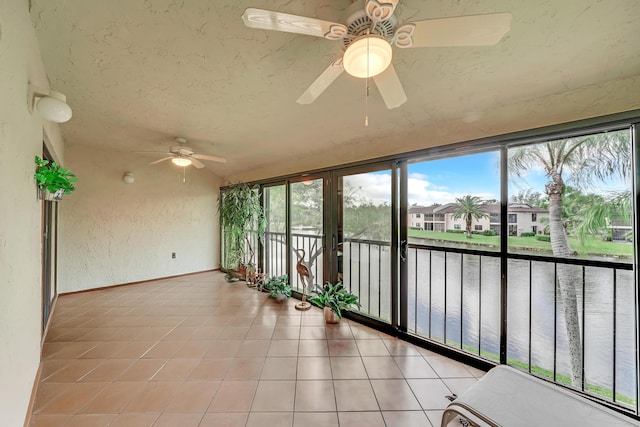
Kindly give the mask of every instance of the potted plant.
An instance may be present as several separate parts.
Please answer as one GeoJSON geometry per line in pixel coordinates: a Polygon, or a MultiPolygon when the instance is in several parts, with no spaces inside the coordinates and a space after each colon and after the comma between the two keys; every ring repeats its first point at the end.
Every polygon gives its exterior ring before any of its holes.
{"type": "Polygon", "coordinates": [[[252,244],[251,234],[255,233],[259,241],[263,239],[267,222],[260,201],[259,185],[251,186],[245,183],[237,183],[228,186],[222,190],[218,202],[218,209],[222,231],[224,252],[223,261],[223,267],[227,270],[239,270],[242,266],[246,272],[246,265],[253,265],[254,250],[252,244]]]}
{"type": "Polygon", "coordinates": [[[39,195],[41,199],[59,202],[62,198],[63,194],[69,194],[76,189],[72,182],[77,182],[77,177],[67,169],[63,168],[55,162],[48,161],[36,156],[35,159],[36,167],[36,171],[34,175],[39,189],[39,195]]]}
{"type": "Polygon", "coordinates": [[[278,302],[282,302],[287,298],[291,296],[292,290],[288,282],[288,275],[283,275],[281,276],[277,276],[267,279],[264,288],[269,292],[269,296],[274,299],[278,302]]]}
{"type": "Polygon", "coordinates": [[[344,310],[351,310],[355,308],[360,308],[361,306],[356,295],[344,288],[343,283],[339,281],[335,284],[328,282],[322,287],[318,286],[314,290],[309,300],[312,303],[323,309],[326,323],[338,323],[342,316],[344,310]]]}

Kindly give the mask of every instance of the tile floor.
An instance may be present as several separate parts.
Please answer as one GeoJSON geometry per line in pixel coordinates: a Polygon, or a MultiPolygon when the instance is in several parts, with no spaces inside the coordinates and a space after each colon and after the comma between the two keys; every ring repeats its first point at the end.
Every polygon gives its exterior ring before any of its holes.
{"type": "Polygon", "coordinates": [[[279,304],[241,282],[227,283],[220,271],[193,275],[59,297],[43,350],[42,372],[30,426],[153,426],[280,427],[359,426],[376,427],[439,426],[442,412],[448,402],[444,395],[462,392],[484,373],[345,319],[338,325],[326,325],[318,308],[301,313],[294,309],[295,299],[279,304]]]}

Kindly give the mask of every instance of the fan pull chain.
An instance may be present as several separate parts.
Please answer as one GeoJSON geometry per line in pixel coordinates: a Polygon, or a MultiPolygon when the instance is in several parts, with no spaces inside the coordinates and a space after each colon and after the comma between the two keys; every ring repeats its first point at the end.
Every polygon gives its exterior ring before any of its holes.
{"type": "Polygon", "coordinates": [[[182,182],[185,183],[186,183],[186,167],[183,167],[183,178],[182,182]]]}
{"type": "MultiPolygon", "coordinates": [[[[367,45],[366,66],[367,70],[365,82],[365,121],[364,123],[365,127],[368,127],[368,111],[369,89],[369,40],[367,37],[367,45]]],[[[369,34],[370,30],[367,30],[367,34],[369,34]]]]}

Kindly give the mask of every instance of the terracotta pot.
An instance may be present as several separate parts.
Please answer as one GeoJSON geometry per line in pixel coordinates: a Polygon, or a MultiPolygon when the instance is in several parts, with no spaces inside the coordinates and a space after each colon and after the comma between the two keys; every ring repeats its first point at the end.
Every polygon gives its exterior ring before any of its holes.
{"type": "Polygon", "coordinates": [[[324,307],[324,316],[326,323],[332,324],[336,324],[339,323],[340,319],[335,312],[334,312],[328,307],[324,307]]]}

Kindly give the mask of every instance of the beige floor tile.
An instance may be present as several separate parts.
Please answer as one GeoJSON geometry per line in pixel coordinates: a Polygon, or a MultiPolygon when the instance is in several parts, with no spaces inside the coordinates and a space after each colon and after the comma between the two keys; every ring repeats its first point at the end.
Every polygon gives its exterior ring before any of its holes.
{"type": "Polygon", "coordinates": [[[266,357],[294,357],[298,356],[298,340],[279,340],[273,339],[270,343],[269,349],[266,357]]]}
{"type": "Polygon", "coordinates": [[[334,385],[337,407],[338,411],[378,411],[379,407],[374,393],[369,380],[335,380],[334,385]]]}
{"type": "Polygon", "coordinates": [[[298,357],[304,357],[317,356],[324,357],[329,356],[328,345],[326,340],[300,340],[299,346],[298,357]]]}
{"type": "Polygon", "coordinates": [[[369,378],[374,379],[382,379],[405,378],[392,356],[385,356],[381,357],[361,357],[369,378]]]}
{"type": "Polygon", "coordinates": [[[415,397],[411,389],[405,380],[387,379],[371,380],[371,384],[374,390],[378,402],[381,409],[394,411],[401,410],[420,410],[422,409],[418,401],[415,397]]]}
{"type": "Polygon", "coordinates": [[[366,339],[364,340],[356,340],[357,347],[361,356],[391,356],[387,348],[384,343],[381,339],[366,339]]]}
{"type": "Polygon", "coordinates": [[[443,410],[450,402],[445,396],[450,395],[451,391],[446,386],[441,379],[409,379],[407,381],[424,410],[443,410]]]}
{"type": "Polygon", "coordinates": [[[363,363],[361,357],[331,357],[330,360],[333,379],[367,379],[368,377],[363,363]]]}
{"type": "Polygon", "coordinates": [[[251,339],[247,339],[243,341],[235,341],[241,344],[239,344],[237,352],[235,356],[239,357],[262,358],[267,356],[268,351],[271,344],[271,340],[251,339]]]}
{"type": "Polygon", "coordinates": [[[121,375],[117,377],[116,381],[149,381],[162,367],[166,363],[166,359],[140,359],[133,362],[121,375]]]}
{"type": "Polygon", "coordinates": [[[275,340],[298,340],[300,337],[300,326],[279,326],[277,325],[274,330],[272,338],[275,340]]]}
{"type": "Polygon", "coordinates": [[[81,408],[95,397],[108,384],[104,383],[59,383],[60,387],[55,388],[56,392],[48,401],[39,402],[44,406],[40,407],[37,403],[34,413],[43,412],[56,414],[68,413],[75,413],[81,408]]]}
{"type": "Polygon", "coordinates": [[[188,379],[195,380],[219,380],[224,378],[227,372],[235,359],[229,358],[204,358],[193,369],[188,379]]]}
{"type": "MultiPolygon", "coordinates": [[[[109,427],[149,427],[153,425],[158,418],[160,414],[148,413],[150,414],[119,414],[109,423],[109,427]]],[[[60,424],[61,427],[64,424],[60,424]]]]}
{"type": "Polygon", "coordinates": [[[333,340],[329,339],[328,342],[329,355],[333,357],[334,356],[360,356],[356,343],[352,340],[333,340]]]}
{"type": "Polygon", "coordinates": [[[172,357],[186,342],[186,340],[163,340],[158,342],[145,353],[142,356],[142,358],[167,359],[172,357]]]}
{"type": "Polygon", "coordinates": [[[371,339],[380,339],[381,337],[380,333],[373,329],[361,325],[353,324],[350,327],[353,335],[356,340],[371,339]]]}
{"type": "MultiPolygon", "coordinates": [[[[419,426],[429,426],[430,422],[423,411],[384,411],[383,416],[387,427],[396,427],[419,426]]],[[[436,425],[439,427],[439,424],[436,425]]]]}
{"type": "Polygon", "coordinates": [[[260,325],[252,325],[248,331],[246,337],[247,340],[268,340],[272,339],[275,327],[267,325],[268,326],[260,325]]]}
{"type": "Polygon", "coordinates": [[[336,412],[296,412],[294,415],[294,420],[293,427],[339,427],[338,417],[336,412]]]}
{"type": "Polygon", "coordinates": [[[124,287],[59,297],[43,350],[42,375],[35,401],[31,425],[48,426],[187,426],[192,425],[224,427],[269,426],[337,426],[339,421],[341,427],[415,425],[438,425],[442,410],[449,402],[444,395],[462,391],[485,373],[345,319],[338,325],[326,325],[321,310],[315,307],[305,312],[295,311],[293,298],[279,305],[242,284],[227,284],[220,272],[208,272],[124,287]],[[385,409],[384,418],[379,405],[385,409]]]}
{"type": "Polygon", "coordinates": [[[310,412],[317,412],[336,411],[335,395],[332,380],[309,380],[307,381],[299,381],[296,383],[295,398],[295,403],[294,407],[295,411],[310,412]]]}
{"type": "Polygon", "coordinates": [[[208,408],[212,400],[218,389],[221,382],[217,381],[186,381],[178,386],[176,392],[167,406],[166,410],[169,412],[205,412],[208,408]]]}
{"type": "MultiPolygon", "coordinates": [[[[341,426],[352,427],[386,427],[382,414],[378,411],[374,411],[370,412],[338,412],[339,421],[341,426]]],[[[406,427],[415,427],[407,425],[406,427]]]]}
{"type": "Polygon", "coordinates": [[[423,357],[418,355],[419,356],[395,356],[394,359],[405,378],[438,378],[437,374],[426,361],[423,357]]]}
{"type": "Polygon", "coordinates": [[[104,359],[101,365],[81,378],[80,381],[87,382],[103,382],[114,381],[124,373],[135,361],[134,359],[104,359]]]}
{"type": "Polygon", "coordinates": [[[77,360],[71,360],[67,366],[63,367],[42,380],[45,382],[76,382],[102,364],[102,360],[96,359],[79,359],[77,360]]]}
{"type": "Polygon", "coordinates": [[[265,359],[263,358],[235,358],[231,364],[225,376],[225,379],[230,380],[239,380],[260,379],[265,359]]]}
{"type": "Polygon", "coordinates": [[[331,365],[329,357],[306,357],[298,359],[297,372],[297,379],[301,380],[328,379],[332,379],[331,365]]]}
{"type": "Polygon", "coordinates": [[[272,357],[265,360],[260,379],[264,380],[295,380],[297,373],[297,358],[293,357],[272,357]]]}
{"type": "Polygon", "coordinates": [[[75,415],[71,418],[70,418],[65,427],[103,427],[109,425],[115,418],[117,414],[81,414],[79,415],[75,415]]]}
{"type": "Polygon", "coordinates": [[[145,382],[139,394],[126,406],[123,412],[132,413],[150,412],[154,413],[163,412],[168,405],[175,392],[181,383],[170,381],[145,382]]]}
{"type": "MultiPolygon", "coordinates": [[[[206,413],[202,419],[199,427],[245,427],[248,415],[248,413],[206,413]]],[[[263,426],[267,426],[265,423],[263,426]]]]}
{"type": "Polygon", "coordinates": [[[473,375],[467,370],[465,365],[459,362],[447,358],[443,356],[425,356],[425,359],[441,378],[472,377],[473,375]]]}
{"type": "Polygon", "coordinates": [[[174,353],[173,358],[202,358],[207,352],[212,341],[204,340],[190,340],[186,342],[174,353]]]}
{"type": "Polygon", "coordinates": [[[198,427],[202,418],[204,414],[202,413],[176,413],[166,412],[161,414],[155,423],[153,427],[174,427],[178,426],[183,427],[198,427]]]}
{"type": "Polygon", "coordinates": [[[292,427],[293,423],[293,412],[251,412],[248,417],[246,427],[292,427]]]}
{"type": "Polygon", "coordinates": [[[280,411],[278,412],[293,411],[294,407],[294,400],[296,388],[296,381],[265,380],[259,382],[253,402],[250,411],[265,412],[280,411]]]}
{"type": "Polygon", "coordinates": [[[421,355],[420,351],[421,349],[409,343],[403,341],[399,339],[383,339],[383,341],[388,350],[391,355],[396,356],[417,356],[421,355]]]}
{"type": "Polygon", "coordinates": [[[217,391],[208,409],[208,412],[247,412],[250,410],[259,381],[223,381],[217,391]]]}
{"type": "Polygon", "coordinates": [[[178,381],[187,379],[195,368],[201,361],[201,359],[174,359],[176,358],[167,360],[165,364],[161,367],[151,379],[154,381],[178,381]]]}
{"type": "Polygon", "coordinates": [[[115,383],[110,383],[92,400],[79,410],[79,412],[88,414],[95,413],[119,413],[134,399],[143,391],[145,382],[117,382],[115,383]]]}
{"type": "Polygon", "coordinates": [[[326,335],[324,327],[314,326],[306,326],[300,328],[300,340],[326,340],[326,335]]]}
{"type": "Polygon", "coordinates": [[[340,324],[336,325],[326,324],[325,331],[327,339],[332,340],[352,340],[354,339],[353,335],[349,326],[345,321],[347,319],[342,319],[340,324]]]}
{"type": "Polygon", "coordinates": [[[239,349],[244,342],[240,340],[216,340],[211,342],[204,356],[206,358],[228,358],[235,357],[239,349]]]}

